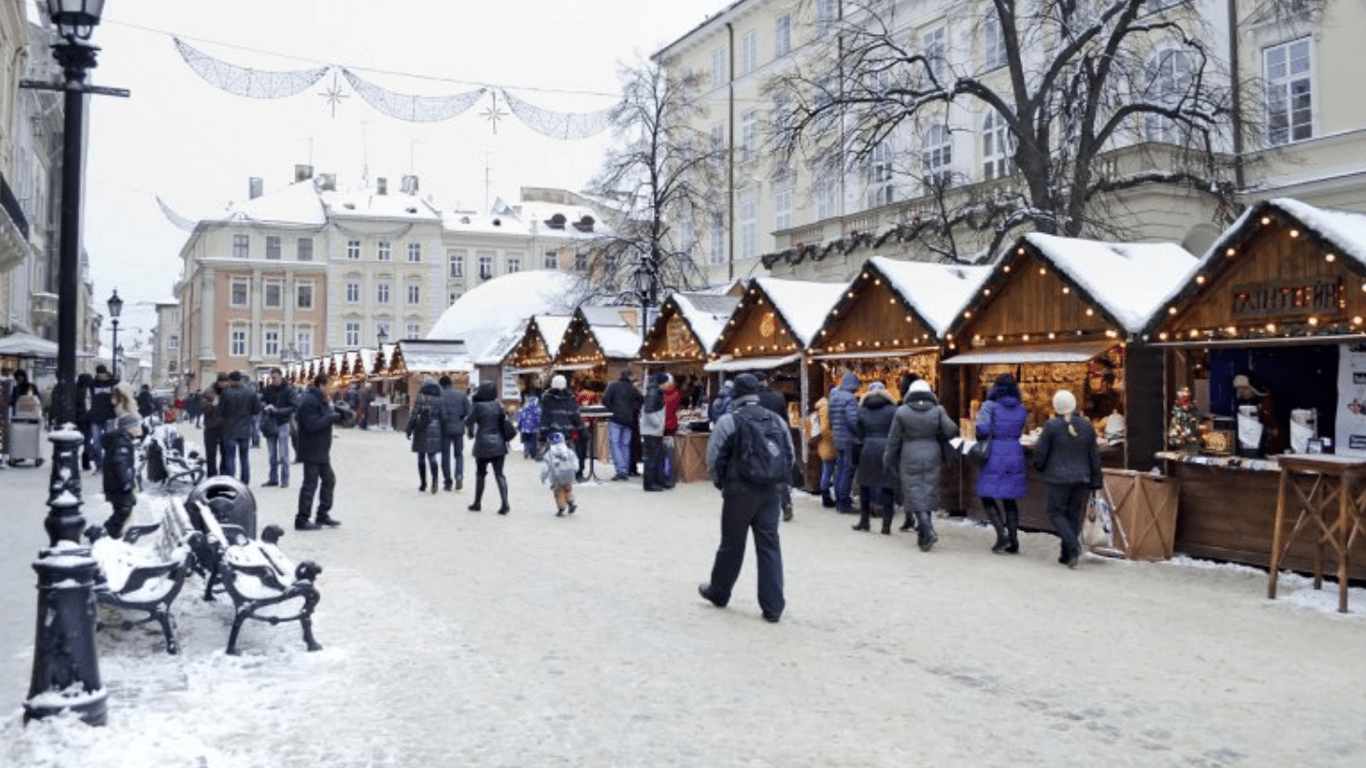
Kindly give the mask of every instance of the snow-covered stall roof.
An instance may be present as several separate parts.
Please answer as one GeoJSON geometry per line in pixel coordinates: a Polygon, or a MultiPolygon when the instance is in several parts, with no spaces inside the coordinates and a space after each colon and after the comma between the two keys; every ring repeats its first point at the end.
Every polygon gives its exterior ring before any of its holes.
{"type": "Polygon", "coordinates": [[[560,345],[572,319],[571,315],[536,315],[534,319],[538,331],[547,350],[557,350],[560,345]]]}
{"type": "Polygon", "coordinates": [[[684,320],[702,347],[704,353],[710,353],[714,347],[739,301],[738,297],[726,294],[691,293],[675,292],[670,297],[684,320]]]}
{"type": "Polygon", "coordinates": [[[492,341],[485,350],[474,359],[475,364],[488,366],[501,365],[507,357],[519,345],[526,332],[531,318],[527,318],[492,341]]]}
{"type": "Polygon", "coordinates": [[[1180,246],[1172,243],[1115,243],[1032,233],[1022,238],[1069,279],[1095,303],[1131,334],[1138,334],[1160,306],[1185,284],[1198,263],[1196,258],[1180,246]]]}
{"type": "MultiPolygon", "coordinates": [[[[622,309],[634,311],[634,307],[604,306],[585,306],[575,309],[575,316],[585,325],[587,332],[596,342],[604,357],[608,359],[627,360],[634,359],[639,353],[641,342],[639,330],[623,314],[622,309]]],[[[565,345],[568,341],[567,335],[563,333],[557,347],[559,351],[557,358],[566,353],[565,345]]],[[[573,326],[574,318],[570,318],[569,326],[573,326]]]]}
{"type": "Polygon", "coordinates": [[[534,270],[503,275],[483,283],[466,293],[443,313],[426,336],[428,340],[463,340],[469,350],[487,350],[492,343],[530,316],[544,314],[569,315],[579,297],[589,293],[589,286],[578,276],[556,270],[534,270]]]}
{"type": "Polygon", "coordinates": [[[410,372],[436,372],[471,371],[473,367],[471,359],[464,343],[456,341],[414,340],[403,340],[398,343],[401,350],[406,370],[410,372]]]}
{"type": "Polygon", "coordinates": [[[897,294],[917,313],[924,324],[941,338],[964,307],[991,274],[991,268],[983,266],[968,266],[900,260],[875,255],[868,260],[888,281],[890,288],[897,294]]]}
{"type": "MultiPolygon", "coordinates": [[[[1320,208],[1289,198],[1275,198],[1246,212],[1243,218],[1248,219],[1253,215],[1264,215],[1266,207],[1277,208],[1296,219],[1357,263],[1361,268],[1366,268],[1366,214],[1320,208]]],[[[1220,252],[1227,245],[1223,241],[1238,229],[1236,224],[1211,247],[1211,253],[1220,252]]]]}
{"type": "Polygon", "coordinates": [[[801,347],[809,346],[822,325],[827,314],[834,305],[848,284],[844,283],[801,281],[765,277],[755,278],[754,283],[767,297],[790,330],[801,347]]]}

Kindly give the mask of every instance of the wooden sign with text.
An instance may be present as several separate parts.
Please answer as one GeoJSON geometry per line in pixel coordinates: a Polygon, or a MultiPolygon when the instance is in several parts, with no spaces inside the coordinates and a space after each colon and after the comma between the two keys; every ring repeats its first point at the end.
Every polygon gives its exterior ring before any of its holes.
{"type": "Polygon", "coordinates": [[[1276,281],[1234,285],[1232,300],[1232,315],[1236,318],[1262,318],[1288,316],[1306,316],[1318,314],[1336,314],[1341,310],[1343,285],[1339,277],[1319,277],[1300,281],[1288,282],[1276,281]]]}

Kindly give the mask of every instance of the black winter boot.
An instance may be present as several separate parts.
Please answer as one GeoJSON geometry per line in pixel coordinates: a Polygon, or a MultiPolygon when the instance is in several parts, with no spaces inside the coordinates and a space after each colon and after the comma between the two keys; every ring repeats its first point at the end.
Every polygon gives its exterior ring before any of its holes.
{"type": "Polygon", "coordinates": [[[468,506],[468,511],[481,511],[481,501],[485,486],[485,482],[486,476],[481,474],[476,476],[474,503],[468,506]]]}
{"type": "Polygon", "coordinates": [[[821,491],[822,505],[825,508],[834,508],[836,504],[835,500],[831,494],[830,490],[828,488],[821,491]]]}
{"type": "Polygon", "coordinates": [[[996,539],[991,549],[992,552],[998,554],[1003,553],[1008,545],[1008,540],[1006,535],[1005,526],[1001,518],[1001,515],[994,503],[989,505],[985,506],[985,511],[989,521],[996,533],[996,539]]]}
{"type": "Polygon", "coordinates": [[[933,529],[932,524],[932,517],[930,511],[918,511],[915,513],[917,520],[917,526],[919,534],[918,539],[919,548],[927,553],[938,540],[938,536],[933,529]]]}
{"type": "Polygon", "coordinates": [[[884,535],[891,535],[894,516],[894,508],[889,505],[882,509],[882,524],[881,533],[884,535]]]}
{"type": "Polygon", "coordinates": [[[502,476],[496,476],[495,479],[499,492],[501,501],[501,505],[497,512],[501,515],[506,515],[510,510],[508,502],[508,487],[506,478],[502,476]]]}
{"type": "Polygon", "coordinates": [[[296,516],[294,524],[295,530],[317,530],[322,526],[312,521],[308,516],[296,516]]]}
{"type": "Polygon", "coordinates": [[[858,523],[852,526],[852,529],[856,531],[870,531],[870,517],[871,511],[867,504],[861,506],[860,514],[860,518],[858,523]]]}
{"type": "Polygon", "coordinates": [[[1008,543],[1004,549],[1006,553],[1014,554],[1019,552],[1019,545],[1017,536],[1019,521],[1019,514],[1018,510],[1007,510],[1005,514],[1006,519],[1005,523],[1008,543]]]}
{"type": "Polygon", "coordinates": [[[916,528],[916,520],[912,511],[906,508],[905,513],[905,520],[899,528],[899,531],[906,532],[916,528]]]}

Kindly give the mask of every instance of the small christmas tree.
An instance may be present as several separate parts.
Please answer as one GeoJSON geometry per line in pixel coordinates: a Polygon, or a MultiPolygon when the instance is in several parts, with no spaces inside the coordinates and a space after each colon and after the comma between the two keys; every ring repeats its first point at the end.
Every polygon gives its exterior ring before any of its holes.
{"type": "Polygon", "coordinates": [[[1176,401],[1172,407],[1169,422],[1167,434],[1167,441],[1170,448],[1185,450],[1189,452],[1195,450],[1198,443],[1198,421],[1192,410],[1190,399],[1190,390],[1183,386],[1177,393],[1176,401]]]}

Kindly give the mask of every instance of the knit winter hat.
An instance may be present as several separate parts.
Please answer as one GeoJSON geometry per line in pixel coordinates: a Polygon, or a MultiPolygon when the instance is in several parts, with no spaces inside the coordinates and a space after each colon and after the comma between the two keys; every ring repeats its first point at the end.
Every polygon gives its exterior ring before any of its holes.
{"type": "Polygon", "coordinates": [[[749,373],[744,373],[737,376],[734,381],[733,390],[733,396],[738,397],[756,394],[759,392],[759,383],[757,377],[749,373]]]}
{"type": "Polygon", "coordinates": [[[551,431],[547,436],[547,442],[552,445],[564,444],[564,437],[559,431],[551,431]]]}
{"type": "Polygon", "coordinates": [[[872,392],[885,391],[886,389],[885,384],[879,381],[874,381],[869,384],[868,388],[868,392],[872,392]]]}
{"type": "Polygon", "coordinates": [[[560,374],[556,374],[552,379],[551,384],[552,389],[562,390],[566,388],[566,380],[564,376],[560,374]]]}
{"type": "Polygon", "coordinates": [[[913,382],[912,382],[908,389],[908,393],[921,392],[932,393],[932,390],[928,382],[923,379],[919,379],[913,382]]]}
{"type": "Polygon", "coordinates": [[[1076,407],[1076,400],[1074,396],[1070,391],[1064,390],[1060,390],[1054,395],[1053,402],[1054,410],[1058,415],[1065,416],[1075,411],[1076,407]]]}
{"type": "Polygon", "coordinates": [[[118,430],[123,431],[135,426],[140,426],[141,420],[137,414],[133,413],[124,413],[117,418],[116,425],[118,430]]]}

